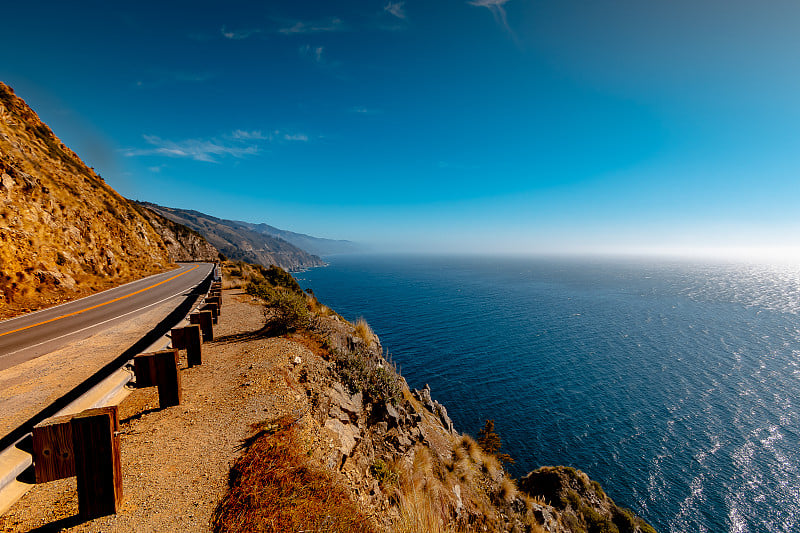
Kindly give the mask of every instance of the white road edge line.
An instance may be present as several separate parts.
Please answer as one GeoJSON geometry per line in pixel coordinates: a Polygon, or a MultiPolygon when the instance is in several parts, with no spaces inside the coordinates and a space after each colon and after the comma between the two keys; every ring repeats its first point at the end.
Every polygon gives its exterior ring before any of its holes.
{"type": "Polygon", "coordinates": [[[13,355],[22,351],[38,347],[53,341],[59,340],[70,336],[102,325],[145,309],[165,302],[180,295],[190,289],[185,289],[171,296],[165,298],[161,300],[131,311],[126,313],[86,327],[42,342],[34,345],[27,346],[18,350],[0,355],[0,359],[13,355]]]}
{"type": "Polygon", "coordinates": [[[182,268],[188,267],[192,264],[183,264],[177,269],[165,272],[155,274],[136,280],[124,284],[119,286],[110,288],[95,294],[88,295],[78,299],[65,302],[57,305],[34,311],[18,316],[9,318],[4,320],[0,320],[0,325],[15,320],[35,315],[47,311],[55,309],[87,299],[101,295],[109,291],[113,291],[118,289],[122,289],[131,285],[149,280],[156,277],[175,273],[182,268]]]}

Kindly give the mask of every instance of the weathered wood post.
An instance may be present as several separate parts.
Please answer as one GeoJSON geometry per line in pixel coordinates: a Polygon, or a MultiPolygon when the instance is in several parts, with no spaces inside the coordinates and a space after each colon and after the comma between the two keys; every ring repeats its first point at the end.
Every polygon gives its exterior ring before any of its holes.
{"type": "Polygon", "coordinates": [[[202,364],[202,335],[200,326],[195,324],[183,328],[184,332],[184,337],[187,354],[187,363],[189,367],[202,364]]]}
{"type": "Polygon", "coordinates": [[[123,498],[120,452],[119,421],[116,406],[100,408],[87,410],[72,417],[71,426],[80,515],[86,519],[90,519],[117,513],[123,498]]]}
{"type": "Polygon", "coordinates": [[[219,310],[219,314],[221,314],[222,306],[222,300],[221,296],[209,296],[211,297],[206,297],[205,300],[207,304],[215,304],[217,305],[219,310]]]}
{"type": "Polygon", "coordinates": [[[181,375],[178,366],[178,349],[171,349],[150,353],[140,354],[134,357],[134,371],[138,387],[158,386],[159,405],[161,409],[172,406],[180,405],[182,396],[181,375]]]}
{"type": "Polygon", "coordinates": [[[34,466],[36,483],[43,483],[76,475],[75,468],[71,424],[72,414],[47,419],[34,426],[32,433],[34,466]]]}
{"type": "Polygon", "coordinates": [[[190,315],[190,324],[199,324],[203,335],[203,342],[208,342],[213,340],[213,333],[212,316],[211,311],[200,311],[190,315]]]}
{"type": "Polygon", "coordinates": [[[211,311],[212,315],[212,324],[218,324],[219,309],[216,303],[206,303],[199,309],[202,311],[211,311]]]}

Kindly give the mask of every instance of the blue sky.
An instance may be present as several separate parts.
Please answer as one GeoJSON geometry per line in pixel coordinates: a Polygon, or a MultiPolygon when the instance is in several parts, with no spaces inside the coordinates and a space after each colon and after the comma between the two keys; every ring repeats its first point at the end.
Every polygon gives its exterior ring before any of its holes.
{"type": "Polygon", "coordinates": [[[680,252],[785,251],[799,247],[800,153],[800,3],[785,1],[546,1],[520,0],[366,1],[351,2],[96,2],[17,2],[3,7],[4,29],[0,36],[0,79],[13,87],[59,135],[124,196],[235,219],[262,222],[312,235],[373,243],[387,250],[538,252],[680,252]]]}

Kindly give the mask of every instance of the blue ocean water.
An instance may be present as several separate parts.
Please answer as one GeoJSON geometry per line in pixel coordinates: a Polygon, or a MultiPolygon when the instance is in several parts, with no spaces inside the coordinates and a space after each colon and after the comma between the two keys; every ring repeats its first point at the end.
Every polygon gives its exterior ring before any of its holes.
{"type": "Polygon", "coordinates": [[[301,284],[348,319],[365,316],[412,387],[431,385],[433,396],[445,404],[458,429],[475,435],[487,418],[493,418],[507,450],[517,461],[512,471],[517,477],[541,465],[562,464],[578,467],[600,482],[616,503],[631,508],[663,532],[800,532],[800,268],[731,264],[700,264],[649,260],[362,256],[329,257],[330,266],[298,274],[301,284]]]}

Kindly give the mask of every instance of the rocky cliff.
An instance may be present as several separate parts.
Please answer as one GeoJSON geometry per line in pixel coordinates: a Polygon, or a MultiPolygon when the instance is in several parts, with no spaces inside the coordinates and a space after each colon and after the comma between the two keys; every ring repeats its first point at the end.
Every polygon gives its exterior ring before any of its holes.
{"type": "Polygon", "coordinates": [[[69,299],[166,269],[170,266],[168,249],[148,221],[73,152],[67,148],[11,88],[0,82],[0,318],[69,299]]]}
{"type": "Polygon", "coordinates": [[[195,231],[183,225],[166,218],[140,204],[133,202],[132,204],[162,238],[167,249],[171,261],[201,261],[214,262],[220,260],[220,252],[201,235],[195,231]]]}
{"type": "Polygon", "coordinates": [[[241,260],[266,266],[275,265],[288,270],[296,270],[325,265],[321,258],[298,248],[285,240],[251,229],[249,224],[215,217],[196,211],[165,207],[146,202],[140,202],[141,205],[170,220],[185,225],[203,236],[223,254],[230,259],[241,260]]]}

